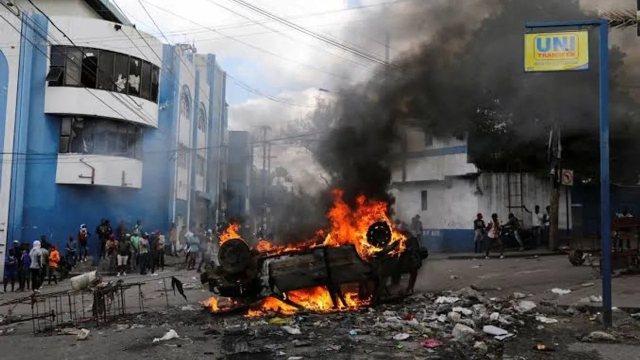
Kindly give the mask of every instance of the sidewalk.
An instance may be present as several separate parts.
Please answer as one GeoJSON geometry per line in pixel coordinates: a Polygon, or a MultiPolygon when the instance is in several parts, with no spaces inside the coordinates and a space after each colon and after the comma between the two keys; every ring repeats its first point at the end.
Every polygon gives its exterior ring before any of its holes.
{"type": "MultiPolygon", "coordinates": [[[[546,249],[538,249],[536,250],[527,250],[523,251],[513,250],[508,250],[504,252],[504,258],[517,258],[538,257],[558,255],[565,254],[561,251],[553,251],[546,249]]],[[[484,253],[477,254],[473,253],[456,253],[454,254],[445,254],[447,259],[454,260],[481,259],[485,257],[484,253]]],[[[489,255],[493,258],[499,257],[499,253],[494,251],[489,255]]],[[[438,253],[433,255],[439,255],[438,253]]]]}

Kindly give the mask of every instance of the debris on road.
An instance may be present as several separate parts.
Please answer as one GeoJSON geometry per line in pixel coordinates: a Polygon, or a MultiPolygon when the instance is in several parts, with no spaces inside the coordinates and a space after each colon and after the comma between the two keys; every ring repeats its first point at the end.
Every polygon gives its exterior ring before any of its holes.
{"type": "Polygon", "coordinates": [[[460,301],[460,298],[453,296],[440,296],[442,297],[438,297],[435,302],[437,304],[452,304],[457,302],[460,301]]]}
{"type": "Polygon", "coordinates": [[[478,341],[479,342],[475,342],[474,346],[474,350],[475,349],[482,354],[484,354],[488,352],[488,347],[486,344],[486,343],[478,341]]]}
{"type": "Polygon", "coordinates": [[[411,335],[406,333],[399,333],[394,336],[393,339],[397,341],[404,341],[410,338],[411,335]]]}
{"type": "Polygon", "coordinates": [[[159,338],[155,338],[153,339],[153,343],[163,342],[166,341],[174,339],[179,338],[179,337],[176,331],[172,329],[170,329],[163,337],[159,338]]]}
{"type": "Polygon", "coordinates": [[[549,347],[544,344],[537,344],[533,349],[540,352],[552,352],[556,350],[554,349],[549,347]]]}
{"type": "Polygon", "coordinates": [[[76,336],[76,340],[80,341],[88,339],[90,332],[90,330],[86,329],[80,329],[79,333],[76,336]]]}
{"type": "Polygon", "coordinates": [[[456,324],[454,328],[453,327],[452,335],[456,341],[467,342],[471,340],[475,337],[475,330],[468,326],[460,324],[456,324]]]}
{"type": "Polygon", "coordinates": [[[561,296],[566,295],[572,292],[571,291],[571,290],[566,289],[554,288],[550,291],[553,293],[561,296]]]}
{"type": "Polygon", "coordinates": [[[301,333],[301,332],[300,328],[286,325],[281,328],[291,335],[300,335],[301,333]]]}
{"type": "Polygon", "coordinates": [[[515,299],[522,299],[526,297],[526,295],[522,293],[518,292],[514,292],[513,297],[515,299]]]}
{"type": "Polygon", "coordinates": [[[516,335],[510,333],[506,330],[495,326],[489,325],[487,325],[483,327],[483,332],[490,335],[494,336],[495,339],[501,341],[514,336],[516,335]]]}
{"type": "Polygon", "coordinates": [[[516,310],[517,311],[521,313],[525,313],[530,311],[536,308],[536,304],[531,301],[523,300],[519,302],[515,308],[516,310]]]}
{"type": "Polygon", "coordinates": [[[0,336],[4,336],[9,335],[15,331],[15,328],[11,327],[13,328],[1,329],[0,330],[0,336]]]}
{"type": "Polygon", "coordinates": [[[614,336],[606,332],[602,331],[595,331],[582,338],[583,343],[584,342],[617,342],[617,338],[614,336]]]}
{"type": "Polygon", "coordinates": [[[543,323],[547,324],[551,324],[558,323],[558,320],[556,319],[550,318],[543,316],[536,316],[536,320],[543,323]]]}
{"type": "Polygon", "coordinates": [[[436,339],[428,339],[420,342],[420,346],[424,348],[431,349],[439,347],[443,345],[444,344],[440,341],[436,339]]]}

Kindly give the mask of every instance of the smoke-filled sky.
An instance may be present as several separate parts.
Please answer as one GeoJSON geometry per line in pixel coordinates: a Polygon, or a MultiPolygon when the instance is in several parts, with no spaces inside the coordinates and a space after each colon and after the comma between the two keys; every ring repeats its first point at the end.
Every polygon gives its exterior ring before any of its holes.
{"type": "MultiPolygon", "coordinates": [[[[184,0],[177,6],[174,0],[142,0],[172,42],[194,42],[199,52],[211,52],[216,54],[225,68],[231,75],[263,93],[288,103],[277,102],[243,89],[232,81],[228,81],[228,101],[230,105],[230,128],[254,131],[257,126],[268,125],[274,129],[272,134],[277,137],[279,128],[283,128],[311,111],[318,101],[317,97],[337,98],[342,89],[365,83],[378,69],[373,62],[360,58],[277,23],[267,22],[265,18],[228,0],[184,0]],[[167,13],[163,8],[211,28],[219,29],[217,33],[203,29],[194,24],[167,13]]],[[[500,11],[499,0],[334,0],[312,1],[286,0],[249,0],[255,5],[294,22],[380,59],[385,57],[385,36],[389,34],[391,59],[400,62],[415,55],[422,50],[425,43],[438,43],[444,53],[451,52],[463,45],[466,34],[478,28],[483,19],[500,11]],[[440,31],[446,27],[448,32],[440,31]]],[[[283,144],[275,147],[272,154],[280,156],[273,163],[286,165],[297,180],[309,186],[325,184],[317,175],[321,170],[306,151],[283,144]]],[[[619,44],[628,55],[626,63],[636,63],[640,58],[640,42],[635,35],[635,28],[623,32],[617,31],[612,34],[612,43],[619,44]]],[[[141,28],[153,34],[158,33],[137,1],[116,0],[127,15],[141,28]]],[[[635,8],[635,0],[581,0],[583,9],[611,10],[635,8]]],[[[640,66],[627,66],[629,85],[639,85],[640,66]]],[[[484,64],[478,64],[478,70],[487,80],[495,76],[490,72],[502,70],[494,67],[485,72],[484,64]]],[[[538,2],[528,0],[513,0],[530,6],[538,2]]],[[[446,56],[429,61],[451,61],[446,56]]],[[[568,4],[573,0],[556,0],[568,4]]],[[[495,51],[506,51],[509,49],[491,49],[495,51]]]]}

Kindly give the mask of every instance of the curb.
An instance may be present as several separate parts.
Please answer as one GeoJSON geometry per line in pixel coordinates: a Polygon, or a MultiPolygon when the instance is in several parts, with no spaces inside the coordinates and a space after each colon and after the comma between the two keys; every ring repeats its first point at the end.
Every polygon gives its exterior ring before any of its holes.
{"type": "MultiPolygon", "coordinates": [[[[567,254],[564,252],[528,252],[524,252],[512,253],[508,253],[504,254],[504,258],[520,258],[541,257],[563,255],[567,254]]],[[[485,256],[482,254],[473,255],[469,256],[468,254],[462,255],[450,254],[452,255],[446,255],[446,258],[450,260],[469,260],[467,259],[479,260],[484,259],[485,256]]],[[[497,259],[500,257],[492,254],[491,259],[497,259]]]]}

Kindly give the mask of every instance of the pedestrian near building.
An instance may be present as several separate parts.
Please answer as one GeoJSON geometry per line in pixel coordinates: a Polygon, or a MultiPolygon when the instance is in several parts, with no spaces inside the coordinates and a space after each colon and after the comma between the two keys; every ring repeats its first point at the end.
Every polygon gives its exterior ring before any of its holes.
{"type": "Polygon", "coordinates": [[[22,250],[21,260],[22,266],[20,270],[20,290],[23,291],[31,289],[31,261],[29,245],[26,243],[22,250]]]}
{"type": "Polygon", "coordinates": [[[482,249],[484,244],[484,238],[486,235],[486,231],[485,233],[486,226],[482,213],[478,213],[473,223],[474,231],[474,253],[482,253],[482,249]]]}
{"type": "Polygon", "coordinates": [[[41,278],[42,278],[41,274],[43,265],[43,256],[40,241],[34,240],[32,248],[29,253],[30,259],[30,265],[31,285],[34,292],[40,292],[41,278]]]}
{"type": "Polygon", "coordinates": [[[113,272],[114,271],[116,271],[117,263],[117,242],[114,235],[112,234],[111,234],[105,246],[105,250],[107,257],[109,261],[109,270],[113,272]]]}
{"type": "Polygon", "coordinates": [[[197,271],[199,274],[201,271],[202,265],[204,264],[206,269],[206,265],[210,263],[213,252],[213,239],[207,234],[205,242],[202,247],[200,259],[197,271]]]}
{"type": "Polygon", "coordinates": [[[195,266],[200,250],[200,241],[197,235],[192,233],[189,233],[187,241],[188,247],[188,257],[187,270],[194,270],[195,266]]]}
{"type": "Polygon", "coordinates": [[[48,285],[51,285],[52,277],[57,286],[57,277],[56,272],[61,259],[59,251],[55,245],[51,245],[51,249],[49,257],[48,276],[48,285]]]}
{"type": "Polygon", "coordinates": [[[75,240],[73,234],[70,234],[65,247],[65,258],[68,264],[73,268],[75,267],[78,259],[77,255],[76,246],[75,240]]]}
{"type": "Polygon", "coordinates": [[[78,250],[79,252],[78,257],[80,262],[86,262],[88,254],[88,240],[90,236],[86,224],[81,224],[80,228],[78,232],[78,250]]]}
{"type": "Polygon", "coordinates": [[[131,243],[126,233],[121,240],[117,244],[117,272],[118,270],[117,276],[126,275],[126,270],[129,257],[131,254],[131,243]]]}
{"type": "Polygon", "coordinates": [[[133,234],[129,237],[131,244],[131,258],[132,258],[130,262],[133,270],[137,270],[139,266],[139,257],[140,237],[137,235],[133,234]]]}
{"type": "Polygon", "coordinates": [[[164,271],[165,265],[165,243],[166,245],[165,237],[159,230],[155,230],[156,238],[155,247],[156,253],[155,251],[156,259],[156,265],[159,270],[164,271]]]}
{"type": "Polygon", "coordinates": [[[412,218],[411,223],[411,231],[418,239],[421,243],[422,239],[423,225],[420,219],[420,216],[421,215],[417,214],[412,218]]]}
{"type": "Polygon", "coordinates": [[[511,212],[508,216],[508,220],[506,224],[505,224],[503,228],[512,232],[514,237],[519,245],[519,250],[522,251],[524,250],[524,246],[523,241],[522,241],[520,232],[521,224],[520,220],[512,213],[511,212]]]}
{"type": "Polygon", "coordinates": [[[17,278],[18,264],[18,260],[16,257],[14,249],[9,249],[8,256],[5,260],[5,265],[3,283],[4,293],[8,292],[7,291],[7,287],[10,282],[11,285],[11,291],[14,292],[15,290],[15,283],[17,278]]]}
{"type": "Polygon", "coordinates": [[[41,246],[41,254],[42,258],[41,265],[41,272],[39,285],[41,288],[44,284],[44,281],[47,277],[49,273],[49,258],[50,254],[49,250],[41,246]]]}
{"type": "Polygon", "coordinates": [[[532,233],[533,241],[536,246],[541,246],[542,231],[541,229],[544,215],[540,212],[540,206],[536,204],[534,207],[534,211],[532,212],[525,206],[522,208],[527,212],[531,214],[532,224],[532,229],[531,227],[532,233]]]}
{"type": "Polygon", "coordinates": [[[541,236],[542,240],[540,241],[543,241],[547,243],[549,242],[550,230],[550,206],[546,206],[545,209],[545,213],[543,214],[541,228],[541,236]]]}
{"type": "Polygon", "coordinates": [[[500,252],[500,259],[504,258],[503,249],[503,244],[500,237],[501,226],[498,217],[496,213],[492,214],[490,222],[487,225],[486,232],[487,230],[487,235],[485,238],[485,255],[486,259],[490,259],[489,255],[493,246],[493,244],[497,242],[500,252]]]}
{"type": "Polygon", "coordinates": [[[139,259],[138,261],[141,275],[146,275],[149,261],[148,256],[149,258],[149,244],[148,235],[144,234],[146,235],[139,237],[139,259]]]}

